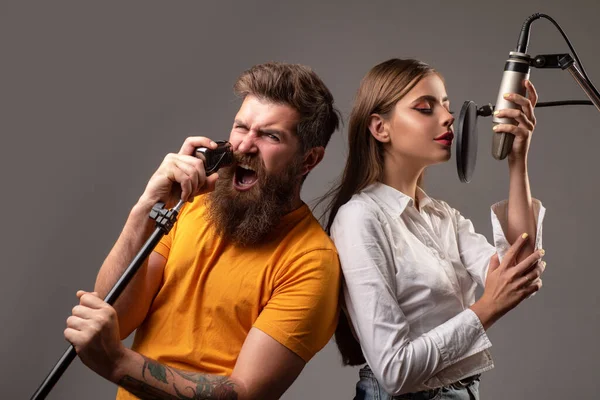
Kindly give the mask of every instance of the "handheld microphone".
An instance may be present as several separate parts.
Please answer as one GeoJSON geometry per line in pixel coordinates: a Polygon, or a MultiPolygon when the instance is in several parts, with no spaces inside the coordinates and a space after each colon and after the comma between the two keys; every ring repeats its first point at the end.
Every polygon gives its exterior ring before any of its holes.
{"type": "MultiPolygon", "coordinates": [[[[526,54],[529,38],[530,26],[533,21],[541,16],[540,14],[532,14],[524,23],[519,38],[516,50],[509,53],[509,59],[506,61],[498,95],[494,110],[508,109],[506,108],[519,109],[518,105],[503,98],[505,93],[515,93],[525,96],[526,92],[524,85],[524,80],[529,79],[531,58],[528,54],[526,54]]],[[[502,160],[510,153],[514,139],[514,135],[509,133],[501,132],[503,133],[494,133],[492,144],[492,154],[495,159],[502,160]]],[[[519,125],[514,119],[493,117],[493,124],[506,124],[519,125]]]]}
{"type": "Polygon", "coordinates": [[[232,165],[234,160],[232,145],[227,141],[217,141],[217,148],[213,149],[210,149],[206,147],[199,147],[195,149],[195,156],[203,160],[204,163],[206,176],[208,176],[215,172],[220,168],[232,165]]]}

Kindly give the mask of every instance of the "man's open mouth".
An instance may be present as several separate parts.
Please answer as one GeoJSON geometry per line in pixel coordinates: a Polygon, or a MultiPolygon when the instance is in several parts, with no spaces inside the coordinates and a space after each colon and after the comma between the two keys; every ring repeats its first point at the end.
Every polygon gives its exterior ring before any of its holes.
{"type": "Polygon", "coordinates": [[[248,166],[243,164],[236,165],[235,172],[233,181],[234,187],[238,190],[248,190],[255,185],[258,180],[257,173],[253,169],[248,166]]]}

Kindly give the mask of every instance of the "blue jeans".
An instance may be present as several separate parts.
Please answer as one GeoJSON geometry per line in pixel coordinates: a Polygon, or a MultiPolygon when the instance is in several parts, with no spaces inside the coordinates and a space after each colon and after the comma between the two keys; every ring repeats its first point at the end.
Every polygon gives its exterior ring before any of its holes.
{"type": "Polygon", "coordinates": [[[402,394],[397,396],[393,396],[387,393],[379,384],[368,365],[359,371],[360,379],[356,386],[356,394],[353,400],[479,400],[479,376],[472,377],[448,386],[420,392],[402,394]]]}

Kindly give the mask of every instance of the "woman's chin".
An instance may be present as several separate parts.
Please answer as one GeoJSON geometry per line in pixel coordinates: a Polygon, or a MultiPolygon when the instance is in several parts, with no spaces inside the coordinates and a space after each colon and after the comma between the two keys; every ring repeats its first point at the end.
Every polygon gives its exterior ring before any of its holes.
{"type": "Polygon", "coordinates": [[[450,147],[446,148],[445,148],[441,151],[435,153],[437,153],[436,156],[437,162],[435,163],[441,163],[449,161],[451,157],[451,151],[450,147]]]}
{"type": "Polygon", "coordinates": [[[450,160],[451,156],[451,155],[450,151],[449,151],[442,154],[436,154],[435,157],[432,157],[427,160],[427,166],[430,166],[444,163],[450,160]]]}

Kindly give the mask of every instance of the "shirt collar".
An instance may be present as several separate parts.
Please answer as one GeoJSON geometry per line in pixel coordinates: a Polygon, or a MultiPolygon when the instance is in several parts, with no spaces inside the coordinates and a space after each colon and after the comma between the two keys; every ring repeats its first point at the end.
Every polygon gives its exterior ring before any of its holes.
{"type": "MultiPolygon", "coordinates": [[[[413,206],[414,202],[413,198],[392,187],[380,182],[375,182],[363,190],[368,193],[373,197],[392,215],[401,215],[407,207],[413,206]]],[[[421,209],[433,206],[433,200],[419,187],[417,187],[417,197],[421,209]]]]}

